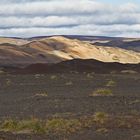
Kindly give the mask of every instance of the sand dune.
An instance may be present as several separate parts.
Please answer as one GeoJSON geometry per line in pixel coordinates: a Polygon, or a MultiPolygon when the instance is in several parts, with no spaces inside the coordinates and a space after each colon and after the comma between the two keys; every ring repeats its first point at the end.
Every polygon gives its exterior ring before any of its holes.
{"type": "Polygon", "coordinates": [[[60,36],[56,36],[52,37],[49,37],[37,39],[29,40],[20,39],[12,38],[0,38],[0,63],[1,65],[10,64],[22,64],[45,63],[55,63],[60,62],[66,60],[77,59],[95,59],[104,62],[110,62],[131,63],[140,63],[140,53],[138,52],[133,51],[115,47],[106,47],[93,45],[87,42],[85,42],[75,39],[70,39],[60,36]]]}

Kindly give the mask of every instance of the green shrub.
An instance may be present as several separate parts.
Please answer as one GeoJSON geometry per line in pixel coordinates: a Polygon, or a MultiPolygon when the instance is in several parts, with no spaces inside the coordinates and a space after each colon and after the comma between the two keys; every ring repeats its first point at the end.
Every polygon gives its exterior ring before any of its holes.
{"type": "Polygon", "coordinates": [[[24,121],[26,120],[23,121],[20,121],[18,125],[19,125],[19,130],[28,130],[34,133],[40,134],[41,133],[45,133],[45,125],[44,127],[43,122],[37,119],[33,119],[29,120],[24,121]]]}
{"type": "Polygon", "coordinates": [[[6,79],[6,85],[9,86],[13,83],[12,82],[10,79],[6,79]]]}
{"type": "Polygon", "coordinates": [[[1,120],[0,125],[0,131],[7,132],[14,132],[14,133],[18,132],[23,133],[21,132],[27,133],[34,134],[32,133],[39,134],[44,134],[56,136],[67,136],[70,134],[75,133],[81,131],[85,129],[95,128],[95,131],[99,133],[107,133],[108,131],[108,129],[115,128],[119,128],[117,129],[123,128],[128,129],[135,128],[139,122],[139,117],[137,116],[111,116],[104,112],[97,112],[93,115],[80,117],[80,118],[71,119],[55,118],[47,120],[41,120],[34,118],[32,118],[28,120],[15,120],[9,119],[2,122],[1,120]]]}
{"type": "Polygon", "coordinates": [[[46,92],[41,92],[37,94],[35,94],[35,96],[39,96],[46,97],[48,96],[48,92],[44,91],[46,92]]]}
{"type": "Polygon", "coordinates": [[[108,114],[107,114],[104,112],[96,112],[94,116],[94,120],[99,123],[102,124],[106,122],[108,118],[108,114]]]}
{"type": "Polygon", "coordinates": [[[8,120],[6,120],[2,123],[0,128],[3,130],[8,131],[18,130],[18,121],[10,119],[8,120]]]}
{"type": "Polygon", "coordinates": [[[88,73],[87,76],[87,78],[93,78],[94,73],[93,75],[93,73],[88,73]]]}
{"type": "Polygon", "coordinates": [[[3,70],[1,69],[0,69],[0,75],[5,74],[7,73],[3,70]]]}
{"type": "Polygon", "coordinates": [[[48,121],[46,126],[49,132],[57,134],[67,134],[71,133],[76,132],[76,131],[81,129],[81,124],[79,120],[77,119],[72,119],[68,120],[64,119],[53,119],[48,121]]]}
{"type": "Polygon", "coordinates": [[[53,80],[57,79],[57,76],[55,75],[51,75],[50,79],[53,80]]]}
{"type": "Polygon", "coordinates": [[[109,89],[103,88],[101,88],[96,90],[91,94],[89,95],[91,96],[112,96],[113,94],[111,90],[109,89]]]}
{"type": "Polygon", "coordinates": [[[108,133],[109,130],[105,128],[100,128],[95,131],[98,133],[99,133],[103,134],[108,133]]]}
{"type": "Polygon", "coordinates": [[[108,87],[112,87],[116,85],[116,82],[112,80],[108,81],[109,82],[105,85],[108,87]]]}
{"type": "Polygon", "coordinates": [[[73,85],[73,82],[71,81],[65,83],[66,86],[70,86],[73,85]]]}
{"type": "Polygon", "coordinates": [[[19,121],[8,119],[10,120],[5,120],[1,125],[0,129],[4,131],[13,131],[11,132],[16,131],[16,132],[20,131],[27,130],[30,132],[37,133],[39,134],[40,133],[45,133],[45,128],[43,124],[40,120],[36,119],[25,120],[19,121]]]}

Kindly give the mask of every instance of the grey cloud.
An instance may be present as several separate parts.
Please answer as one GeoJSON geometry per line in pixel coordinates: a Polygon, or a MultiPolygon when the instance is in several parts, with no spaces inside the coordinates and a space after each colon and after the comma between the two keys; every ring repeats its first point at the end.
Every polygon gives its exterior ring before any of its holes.
{"type": "Polygon", "coordinates": [[[137,25],[132,25],[128,26],[124,25],[109,25],[105,26],[95,25],[85,25],[87,26],[82,25],[73,27],[69,27],[53,28],[44,28],[42,27],[38,28],[34,27],[28,28],[18,28],[4,29],[0,29],[0,34],[4,36],[8,36],[10,35],[15,36],[26,37],[30,37],[38,35],[58,35],[63,34],[68,35],[72,34],[70,35],[94,35],[111,36],[121,36],[125,35],[127,37],[140,37],[140,25],[138,24],[139,25],[135,24],[137,25]]]}
{"type": "Polygon", "coordinates": [[[40,35],[64,34],[72,34],[95,35],[119,36],[126,36],[140,36],[140,7],[133,3],[127,3],[120,6],[116,6],[108,4],[101,3],[96,0],[76,0],[73,2],[70,0],[12,0],[2,0],[0,3],[0,35],[5,36],[19,36],[26,37],[40,35]]]}
{"type": "Polygon", "coordinates": [[[35,16],[44,15],[68,15],[85,14],[91,14],[95,13],[96,14],[98,13],[110,12],[108,8],[104,5],[95,1],[85,0],[84,2],[84,0],[72,2],[66,0],[58,1],[54,0],[56,1],[52,1],[44,2],[46,1],[38,2],[40,1],[33,2],[21,3],[5,4],[1,4],[0,7],[0,15],[9,15],[13,16],[22,15],[22,16],[24,15],[28,16],[29,15],[35,16]]]}
{"type": "Polygon", "coordinates": [[[80,15],[74,16],[76,15],[68,16],[45,16],[39,17],[41,16],[31,17],[18,17],[14,16],[4,17],[0,17],[0,26],[1,28],[12,27],[10,28],[17,27],[50,27],[65,26],[69,26],[85,25],[89,24],[100,25],[106,25],[121,24],[128,25],[139,24],[140,22],[140,14],[119,14],[113,13],[115,14],[104,14],[100,15],[98,14],[86,15],[78,16],[80,15]]]}
{"type": "Polygon", "coordinates": [[[109,14],[113,12],[124,13],[138,13],[140,12],[139,8],[136,4],[130,3],[129,3],[119,6],[116,7],[112,5],[100,3],[94,0],[76,0],[73,2],[72,2],[69,0],[60,0],[62,1],[57,0],[43,1],[45,0],[39,1],[32,1],[26,0],[26,2],[25,3],[19,2],[21,3],[11,3],[1,4],[0,7],[0,15],[3,16],[16,16],[20,15],[25,16],[23,15],[30,16],[38,16],[43,15],[41,16],[54,15],[80,15],[99,14],[105,14],[103,13],[109,14]]]}
{"type": "Polygon", "coordinates": [[[36,26],[41,27],[49,27],[53,26],[51,27],[64,26],[68,26],[77,25],[80,23],[73,18],[71,17],[59,16],[61,17],[57,16],[49,16],[47,17],[36,17],[30,18],[24,17],[18,18],[20,17],[0,17],[0,27],[6,28],[11,27],[11,28],[16,27],[35,27],[33,26],[38,27],[36,26]]]}

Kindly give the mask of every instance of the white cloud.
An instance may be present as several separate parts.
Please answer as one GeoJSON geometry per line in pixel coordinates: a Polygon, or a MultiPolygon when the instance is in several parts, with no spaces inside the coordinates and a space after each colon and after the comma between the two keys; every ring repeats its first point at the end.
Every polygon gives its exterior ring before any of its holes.
{"type": "Polygon", "coordinates": [[[12,36],[30,37],[38,35],[38,36],[45,35],[59,35],[63,34],[68,35],[99,35],[104,36],[108,35],[113,36],[118,36],[135,37],[140,37],[140,25],[138,24],[134,25],[105,25],[82,25],[69,28],[65,27],[57,28],[46,28],[42,27],[36,28],[37,27],[25,28],[18,28],[4,29],[0,29],[0,34],[4,36],[8,36],[12,34],[12,36]]]}
{"type": "Polygon", "coordinates": [[[72,17],[60,16],[61,17],[57,16],[50,16],[46,17],[31,17],[33,18],[27,17],[0,17],[0,26],[3,28],[8,28],[8,27],[10,28],[15,27],[19,28],[20,27],[43,27],[41,26],[46,27],[55,27],[59,26],[57,27],[66,26],[75,25],[79,24],[79,22],[73,18],[72,17]]]}
{"type": "Polygon", "coordinates": [[[23,3],[4,4],[1,4],[0,7],[0,14],[3,15],[16,15],[14,16],[20,15],[24,15],[28,16],[28,15],[32,16],[41,15],[65,15],[82,14],[91,14],[100,12],[104,12],[104,8],[105,9],[107,10],[106,6],[100,3],[93,1],[87,0],[83,0],[79,1],[71,2],[67,0],[58,1],[58,0],[56,1],[52,1],[44,2],[46,1],[40,2],[28,2],[23,4],[23,3]]]}
{"type": "Polygon", "coordinates": [[[139,9],[138,5],[137,5],[133,3],[127,3],[120,6],[120,11],[123,12],[127,12],[125,13],[131,12],[135,12],[139,11],[139,9]]]}
{"type": "Polygon", "coordinates": [[[126,3],[122,5],[115,6],[115,5],[101,3],[96,0],[76,0],[73,2],[70,0],[39,0],[0,0],[0,35],[7,36],[21,36],[23,37],[43,35],[60,34],[72,34],[95,35],[119,36],[123,35],[127,36],[131,35],[140,36],[140,7],[133,3],[126,3]]]}

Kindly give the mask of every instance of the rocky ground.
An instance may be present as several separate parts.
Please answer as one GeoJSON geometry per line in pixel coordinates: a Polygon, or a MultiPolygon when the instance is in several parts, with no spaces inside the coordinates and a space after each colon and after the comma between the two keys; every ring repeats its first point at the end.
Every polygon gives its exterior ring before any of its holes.
{"type": "Polygon", "coordinates": [[[140,74],[105,74],[83,73],[66,73],[58,74],[52,73],[54,74],[40,74],[20,75],[0,74],[0,126],[1,130],[0,135],[0,140],[47,140],[45,139],[54,140],[101,140],[140,140],[140,79],[140,74]],[[44,129],[40,132],[41,131],[33,131],[35,127],[26,127],[26,129],[19,130],[18,126],[21,121],[30,120],[34,118],[41,121],[39,126],[43,126],[44,129]],[[49,119],[52,125],[47,126],[49,127],[47,129],[42,123],[44,120],[47,125],[49,119]],[[43,131],[45,128],[45,132],[43,131]]]}

